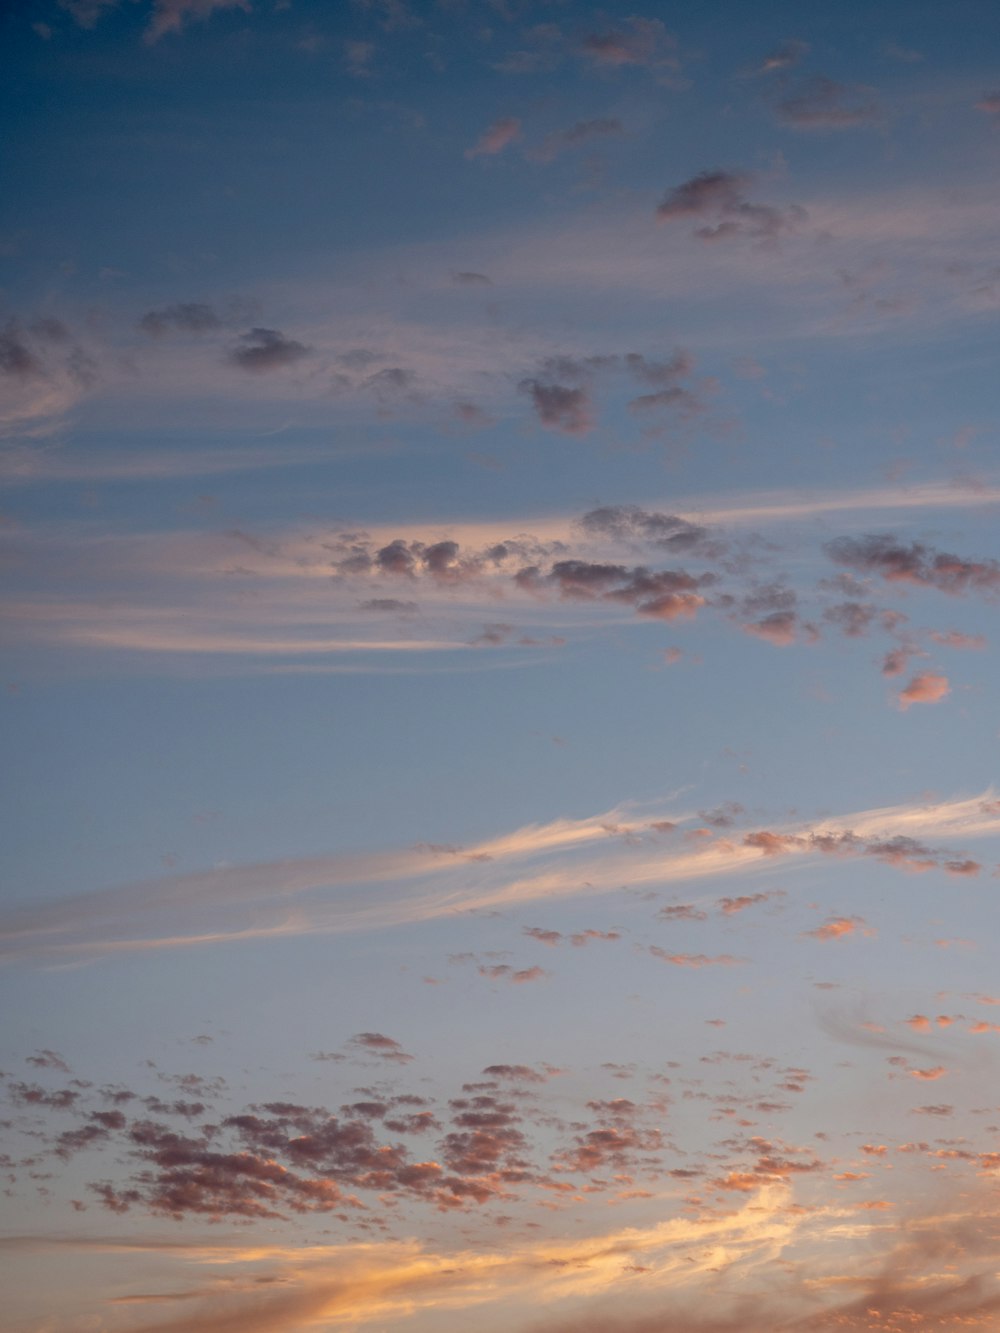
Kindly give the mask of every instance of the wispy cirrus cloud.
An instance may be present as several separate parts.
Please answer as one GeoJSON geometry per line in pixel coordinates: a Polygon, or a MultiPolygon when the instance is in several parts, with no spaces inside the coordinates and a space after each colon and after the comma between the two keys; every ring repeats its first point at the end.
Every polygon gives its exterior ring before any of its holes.
{"type": "MultiPolygon", "coordinates": [[[[508,908],[546,900],[563,900],[618,891],[623,884],[645,889],[721,877],[774,875],[777,861],[791,865],[807,857],[868,855],[900,869],[966,874],[964,866],[978,864],[926,845],[926,838],[968,841],[1000,835],[1000,808],[989,791],[977,797],[856,812],[833,821],[698,839],[669,846],[658,829],[665,813],[674,827],[697,822],[692,814],[667,810],[639,815],[625,807],[581,820],[561,820],[530,826],[469,846],[426,844],[410,849],[368,855],[315,857],[220,869],[102,891],[38,908],[8,912],[0,923],[0,958],[54,961],[310,934],[375,930],[477,910],[508,908]]],[[[690,967],[717,960],[677,952],[664,960],[690,967]]],[[[745,895],[747,907],[762,896],[745,895]]]]}

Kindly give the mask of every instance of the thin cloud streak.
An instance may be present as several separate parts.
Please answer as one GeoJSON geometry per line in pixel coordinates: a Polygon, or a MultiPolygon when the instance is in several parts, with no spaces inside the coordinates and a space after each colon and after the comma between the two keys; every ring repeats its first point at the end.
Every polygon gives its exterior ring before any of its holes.
{"type": "Polygon", "coordinates": [[[774,872],[777,865],[823,854],[822,839],[831,847],[870,845],[869,852],[905,869],[932,868],[934,861],[903,860],[910,831],[926,838],[972,839],[1000,835],[1000,809],[991,790],[979,796],[935,804],[882,807],[812,824],[781,825],[777,832],[717,838],[693,850],[667,850],[652,828],[668,814],[675,825],[693,820],[693,815],[659,811],[640,821],[619,808],[594,817],[529,826],[466,848],[428,844],[404,851],[353,857],[326,857],[233,867],[96,892],[38,909],[9,913],[0,922],[0,959],[60,960],[298,936],[380,930],[478,910],[495,910],[548,899],[567,899],[641,887],[774,872]],[[510,879],[508,867],[532,858],[544,861],[536,872],[510,879]],[[620,845],[611,855],[593,855],[595,845],[611,841],[620,845]],[[386,886],[378,893],[361,886],[386,886]],[[544,859],[561,858],[546,869],[544,859]]]}

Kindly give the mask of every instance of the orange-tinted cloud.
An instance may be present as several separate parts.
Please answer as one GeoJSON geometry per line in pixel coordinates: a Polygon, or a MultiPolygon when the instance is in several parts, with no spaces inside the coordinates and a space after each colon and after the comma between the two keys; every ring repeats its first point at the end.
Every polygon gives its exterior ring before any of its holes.
{"type": "Polygon", "coordinates": [[[808,936],[823,941],[837,940],[858,932],[872,936],[875,932],[867,926],[863,918],[856,916],[850,917],[833,917],[815,929],[803,933],[808,936]]]}
{"type": "Polygon", "coordinates": [[[904,711],[915,703],[936,703],[947,697],[950,692],[950,685],[947,677],[942,674],[931,672],[925,672],[916,674],[897,696],[900,709],[904,711]]]}

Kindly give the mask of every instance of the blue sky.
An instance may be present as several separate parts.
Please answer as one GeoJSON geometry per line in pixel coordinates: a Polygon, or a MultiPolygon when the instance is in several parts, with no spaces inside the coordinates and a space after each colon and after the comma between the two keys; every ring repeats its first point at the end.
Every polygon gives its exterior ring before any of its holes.
{"type": "Polygon", "coordinates": [[[5,1188],[0,1250],[15,1333],[512,1329],[529,1333],[996,1327],[997,1007],[992,886],[1000,870],[995,615],[1000,583],[995,355],[1000,16],[989,4],[588,6],[573,0],[27,0],[5,8],[0,286],[0,536],[7,575],[3,605],[2,1078],[5,1188]]]}

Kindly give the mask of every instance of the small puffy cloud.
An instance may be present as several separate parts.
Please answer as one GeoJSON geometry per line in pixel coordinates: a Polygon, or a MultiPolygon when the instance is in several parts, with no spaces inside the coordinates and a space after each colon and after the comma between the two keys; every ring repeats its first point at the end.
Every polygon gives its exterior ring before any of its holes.
{"type": "Polygon", "coordinates": [[[825,545],[826,554],[835,562],[866,574],[875,574],[889,582],[901,582],[934,589],[955,596],[970,592],[993,594],[1000,592],[1000,562],[991,559],[975,560],[936,550],[920,542],[904,543],[890,534],[869,534],[861,538],[839,538],[825,545]]]}
{"type": "Polygon", "coordinates": [[[704,921],[709,916],[706,912],[689,903],[681,903],[666,905],[657,912],[658,919],[669,921],[685,920],[690,921],[704,921]]]}
{"type": "Polygon", "coordinates": [[[788,69],[798,64],[810,50],[809,43],[796,39],[790,39],[782,43],[765,58],[758,67],[756,72],[762,74],[768,74],[788,69]]]}
{"type": "Polygon", "coordinates": [[[938,703],[950,694],[950,686],[947,676],[930,671],[916,674],[897,696],[900,709],[904,711],[915,703],[938,703]]]}
{"type": "Polygon", "coordinates": [[[381,1033],[375,1032],[363,1032],[351,1037],[350,1044],[358,1049],[383,1059],[400,1063],[406,1063],[411,1061],[415,1058],[406,1052],[399,1042],[381,1033]]]}
{"type": "Polygon", "coordinates": [[[746,834],[743,839],[743,845],[758,849],[766,856],[775,856],[780,855],[799,845],[801,840],[793,835],[781,835],[768,830],[761,830],[746,834]]]}
{"type": "Polygon", "coordinates": [[[486,1067],[482,1072],[485,1077],[495,1079],[506,1079],[514,1082],[539,1084],[547,1081],[548,1075],[540,1072],[528,1066],[522,1065],[497,1064],[486,1067]]]}
{"type": "Polygon", "coordinates": [[[975,104],[977,109],[987,114],[994,115],[1000,115],[1000,91],[992,91],[987,93],[975,104]]]}
{"type": "Polygon", "coordinates": [[[703,954],[671,953],[653,944],[648,950],[651,955],[668,964],[694,969],[698,969],[708,966],[731,966],[736,965],[746,960],[727,954],[712,956],[703,954]]]}
{"type": "Polygon", "coordinates": [[[742,627],[747,634],[764,640],[778,647],[790,646],[796,642],[798,622],[796,614],[791,611],[776,611],[758,621],[745,623],[742,627]]]}
{"type": "Polygon", "coordinates": [[[26,1063],[38,1068],[54,1069],[67,1074],[71,1072],[67,1063],[58,1053],[48,1049],[38,1050],[35,1055],[26,1057],[26,1063]]]}
{"type": "Polygon", "coordinates": [[[746,193],[755,179],[747,173],[717,170],[702,172],[668,191],[656,210],[657,221],[672,222],[678,220],[703,220],[693,233],[704,241],[717,241],[739,236],[765,241],[773,241],[805,220],[806,212],[796,205],[783,208],[751,202],[746,193]]]}
{"type": "Polygon", "coordinates": [[[561,932],[537,927],[525,927],[523,933],[538,942],[554,948],[559,945],[563,938],[561,932]]]}
{"type": "Polygon", "coordinates": [[[803,933],[807,936],[822,941],[834,941],[858,932],[868,935],[872,935],[876,932],[867,927],[863,918],[857,916],[845,917],[831,917],[827,922],[812,930],[803,933]]]}
{"type": "Polygon", "coordinates": [[[493,286],[492,280],[487,275],[474,271],[456,271],[451,273],[451,279],[454,284],[461,286],[493,286]]]}
{"type": "Polygon", "coordinates": [[[881,116],[873,89],[863,85],[847,86],[823,76],[813,76],[776,104],[776,114],[781,121],[798,129],[809,130],[835,130],[867,126],[876,123],[881,116]]]}
{"type": "Polygon", "coordinates": [[[288,338],[278,330],[256,327],[240,337],[238,346],[231,351],[229,360],[242,369],[254,374],[267,373],[294,365],[309,354],[309,349],[298,341],[288,338]]]}
{"type": "Polygon", "coordinates": [[[539,421],[549,429],[572,435],[583,435],[590,431],[594,425],[592,404],[589,390],[586,386],[572,387],[555,383],[547,384],[535,379],[528,379],[521,382],[521,390],[530,394],[539,421]]]}
{"type": "Polygon", "coordinates": [[[943,863],[943,867],[947,873],[957,876],[970,877],[978,876],[982,869],[981,864],[971,859],[957,859],[955,860],[947,860],[943,863]]]}
{"type": "Polygon", "coordinates": [[[905,674],[910,658],[913,654],[913,650],[903,647],[899,647],[888,652],[883,659],[881,670],[882,675],[888,678],[893,678],[905,674]]]}
{"type": "Polygon", "coordinates": [[[585,533],[622,542],[640,542],[660,549],[672,551],[689,551],[714,543],[708,529],[677,516],[655,511],[648,511],[636,506],[606,506],[586,512],[580,520],[580,524],[585,533]]]}
{"type": "Polygon", "coordinates": [[[474,146],[466,150],[465,157],[470,160],[482,156],[492,156],[499,153],[520,136],[521,128],[521,121],[514,117],[505,117],[497,120],[481,135],[474,146]]]}
{"type": "Polygon", "coordinates": [[[508,965],[500,964],[498,965],[480,965],[478,969],[479,974],[492,980],[500,980],[507,981],[513,984],[524,984],[545,978],[549,974],[538,965],[525,969],[515,969],[508,965]]]}
{"type": "Polygon", "coordinates": [[[773,892],[761,892],[755,894],[721,898],[716,905],[724,915],[732,915],[767,901],[779,895],[773,892]]]}

